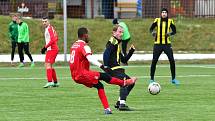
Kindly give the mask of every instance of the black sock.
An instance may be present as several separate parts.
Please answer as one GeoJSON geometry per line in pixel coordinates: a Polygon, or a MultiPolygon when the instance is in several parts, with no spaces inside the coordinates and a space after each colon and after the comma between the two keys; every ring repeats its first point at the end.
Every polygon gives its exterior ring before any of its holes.
{"type": "Polygon", "coordinates": [[[173,60],[174,61],[170,61],[170,66],[172,78],[172,80],[175,79],[175,61],[173,60]]]}
{"type": "Polygon", "coordinates": [[[151,68],[150,72],[151,80],[154,80],[154,76],[156,68],[157,60],[152,60],[151,68]]]}

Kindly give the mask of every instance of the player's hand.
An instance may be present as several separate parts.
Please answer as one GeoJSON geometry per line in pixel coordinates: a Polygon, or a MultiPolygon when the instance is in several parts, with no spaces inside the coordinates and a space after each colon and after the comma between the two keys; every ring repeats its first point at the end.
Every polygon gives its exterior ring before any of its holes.
{"type": "Polygon", "coordinates": [[[104,72],[108,73],[112,71],[112,69],[107,66],[101,65],[100,67],[104,72]]]}
{"type": "Polygon", "coordinates": [[[131,43],[130,49],[131,49],[135,50],[135,46],[132,44],[131,43]]]}
{"type": "Polygon", "coordinates": [[[157,35],[156,31],[153,31],[152,34],[153,37],[156,37],[157,35]]]}
{"type": "Polygon", "coordinates": [[[164,36],[168,37],[171,36],[171,33],[168,33],[164,36]]]}
{"type": "Polygon", "coordinates": [[[44,47],[41,49],[41,54],[45,54],[46,50],[48,49],[44,47]]]}

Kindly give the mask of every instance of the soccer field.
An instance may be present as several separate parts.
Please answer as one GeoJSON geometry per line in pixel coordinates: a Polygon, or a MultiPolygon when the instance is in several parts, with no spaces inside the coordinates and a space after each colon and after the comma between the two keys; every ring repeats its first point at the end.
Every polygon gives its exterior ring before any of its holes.
{"type": "MultiPolygon", "coordinates": [[[[93,121],[97,120],[104,121],[150,121],[154,120],[165,121],[210,121],[215,120],[215,79],[215,65],[176,65],[177,80],[180,80],[181,85],[177,87],[170,83],[170,74],[169,65],[164,64],[159,64],[157,67],[155,79],[159,82],[162,88],[161,92],[157,95],[150,95],[147,91],[149,76],[149,65],[130,65],[126,67],[128,75],[138,77],[136,85],[127,100],[127,104],[135,111],[124,112],[114,109],[114,105],[118,97],[118,87],[104,83],[108,99],[113,112],[113,114],[108,116],[104,115],[103,108],[97,95],[97,89],[90,89],[78,84],[71,80],[70,72],[68,67],[57,67],[56,69],[60,84],[60,88],[52,88],[44,89],[42,88],[46,81],[45,71],[44,67],[27,68],[27,67],[19,69],[12,67],[0,67],[0,120],[3,121],[77,121],[82,120],[93,121]]],[[[98,70],[98,68],[92,68],[98,70]]]]}

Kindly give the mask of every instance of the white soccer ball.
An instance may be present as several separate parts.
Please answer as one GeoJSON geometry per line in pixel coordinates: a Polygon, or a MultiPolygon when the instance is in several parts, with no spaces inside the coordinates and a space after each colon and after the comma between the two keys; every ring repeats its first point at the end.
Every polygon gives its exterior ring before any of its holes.
{"type": "Polygon", "coordinates": [[[160,84],[156,82],[153,82],[149,84],[148,89],[149,93],[153,95],[156,95],[160,93],[161,88],[160,84]]]}

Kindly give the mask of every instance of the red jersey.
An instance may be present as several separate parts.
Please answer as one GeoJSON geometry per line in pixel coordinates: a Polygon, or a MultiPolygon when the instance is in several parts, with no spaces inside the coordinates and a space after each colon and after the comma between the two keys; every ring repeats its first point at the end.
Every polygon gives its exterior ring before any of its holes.
{"type": "Polygon", "coordinates": [[[87,70],[89,71],[90,65],[90,64],[86,57],[87,55],[92,54],[90,47],[87,44],[87,43],[82,40],[79,40],[75,42],[70,49],[70,68],[73,80],[74,78],[75,80],[75,77],[79,75],[82,71],[87,70]]]}
{"type": "Polygon", "coordinates": [[[57,43],[58,39],[58,36],[54,28],[52,27],[54,26],[48,25],[45,29],[45,39],[46,43],[45,48],[47,48],[47,50],[57,50],[58,52],[58,47],[57,43]]]}

